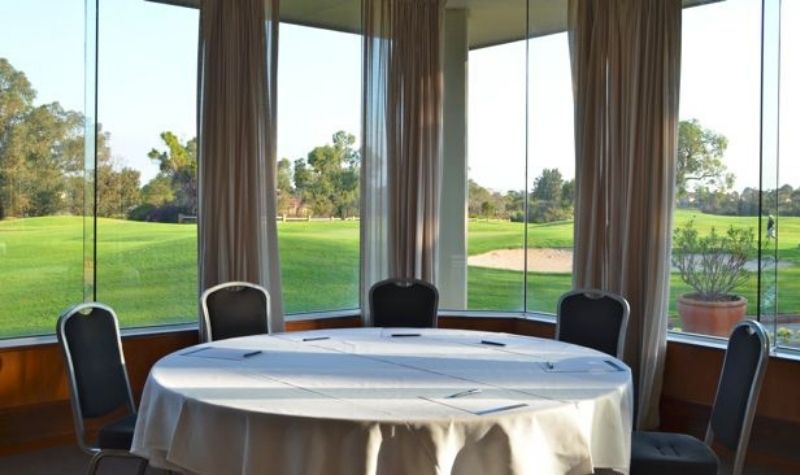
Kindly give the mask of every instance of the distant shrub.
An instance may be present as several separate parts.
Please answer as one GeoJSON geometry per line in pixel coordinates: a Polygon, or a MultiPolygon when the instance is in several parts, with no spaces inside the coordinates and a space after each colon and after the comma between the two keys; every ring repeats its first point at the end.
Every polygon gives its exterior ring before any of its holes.
{"type": "Polygon", "coordinates": [[[179,214],[187,214],[185,208],[171,204],[167,204],[160,206],[155,206],[151,204],[142,204],[132,209],[128,215],[128,219],[139,221],[170,223],[179,223],[179,214]]]}

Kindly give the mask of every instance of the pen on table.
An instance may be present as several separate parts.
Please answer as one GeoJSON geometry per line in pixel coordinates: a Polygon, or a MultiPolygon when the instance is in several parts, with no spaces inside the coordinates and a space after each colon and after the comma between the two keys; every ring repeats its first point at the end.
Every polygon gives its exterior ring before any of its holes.
{"type": "Polygon", "coordinates": [[[481,393],[481,389],[477,388],[473,388],[467,390],[455,393],[448,396],[446,397],[449,398],[456,398],[473,394],[481,393]]]}
{"type": "Polygon", "coordinates": [[[309,337],[303,338],[302,342],[303,341],[305,342],[308,341],[313,341],[326,340],[330,338],[331,337],[325,336],[319,336],[315,337],[309,337]]]}
{"type": "Polygon", "coordinates": [[[255,350],[243,354],[243,357],[246,358],[260,354],[263,351],[259,350],[255,350]]]}
{"type": "Polygon", "coordinates": [[[506,344],[505,343],[497,342],[489,340],[482,340],[481,343],[483,344],[497,346],[506,346],[506,344]]]}
{"type": "Polygon", "coordinates": [[[528,405],[525,403],[519,403],[517,404],[497,407],[475,412],[476,415],[485,415],[505,411],[522,408],[528,405]]]}
{"type": "Polygon", "coordinates": [[[418,337],[422,335],[419,333],[394,333],[390,335],[393,337],[418,337]]]}

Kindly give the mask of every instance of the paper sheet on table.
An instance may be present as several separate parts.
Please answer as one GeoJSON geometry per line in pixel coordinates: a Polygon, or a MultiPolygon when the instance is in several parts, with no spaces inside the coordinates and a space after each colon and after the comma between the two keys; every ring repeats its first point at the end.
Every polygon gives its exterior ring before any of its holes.
{"type": "Polygon", "coordinates": [[[247,358],[262,353],[258,350],[212,347],[201,348],[182,353],[182,356],[217,359],[230,360],[243,360],[247,358]]]}
{"type": "Polygon", "coordinates": [[[546,372],[557,373],[599,373],[624,371],[624,367],[620,364],[611,359],[589,358],[572,358],[559,361],[541,363],[546,372]]]}
{"type": "Polygon", "coordinates": [[[460,397],[421,397],[431,402],[480,416],[482,415],[497,414],[505,412],[509,412],[525,408],[529,406],[528,401],[513,398],[506,394],[504,398],[502,394],[494,394],[490,391],[487,393],[479,393],[467,395],[460,397]]]}

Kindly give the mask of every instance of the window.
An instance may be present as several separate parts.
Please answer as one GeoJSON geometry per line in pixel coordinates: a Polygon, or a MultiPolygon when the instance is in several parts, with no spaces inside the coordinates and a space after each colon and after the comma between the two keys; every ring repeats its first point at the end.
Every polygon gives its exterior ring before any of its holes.
{"type": "Polygon", "coordinates": [[[555,313],[559,297],[572,288],[572,262],[575,194],[573,102],[570,61],[567,33],[558,33],[529,39],[528,168],[529,201],[528,210],[527,293],[527,312],[555,313]]]}
{"type": "MultiPolygon", "coordinates": [[[[534,22],[535,11],[530,11],[532,21],[520,28],[524,32],[527,27],[529,39],[471,50],[469,57],[469,72],[468,297],[468,310],[521,311],[554,314],[559,296],[572,287],[572,263],[574,199],[574,166],[573,105],[567,33],[538,32],[543,26],[534,22]]],[[[547,18],[565,23],[566,7],[559,13],[549,12],[547,18]]],[[[521,14],[519,22],[525,21],[525,3],[518,4],[521,14]]]]}
{"type": "Polygon", "coordinates": [[[196,107],[198,10],[139,0],[101,0],[99,9],[98,88],[97,192],[96,263],[96,299],[116,309],[121,326],[140,326],[195,321],[197,312],[197,184],[196,107]]]}
{"type": "Polygon", "coordinates": [[[669,327],[673,330],[726,337],[737,321],[745,316],[756,317],[758,310],[758,300],[759,182],[760,28],[760,2],[752,0],[732,0],[683,10],[680,116],[674,227],[669,327]],[[703,313],[710,305],[716,310],[716,315],[703,313]]]}
{"type": "Polygon", "coordinates": [[[84,226],[92,224],[91,208],[85,207],[84,124],[92,124],[91,110],[88,118],[84,108],[84,2],[75,0],[4,2],[0,5],[0,337],[53,333],[57,314],[68,306],[83,299],[85,278],[89,277],[84,266],[84,226]]]}
{"type": "Polygon", "coordinates": [[[679,331],[725,337],[740,316],[732,315],[730,321],[698,314],[680,298],[682,294],[714,291],[745,297],[744,317],[760,320],[773,334],[773,341],[780,346],[800,347],[800,321],[795,286],[799,273],[798,235],[795,231],[800,183],[795,162],[800,145],[794,132],[800,120],[796,83],[800,78],[800,64],[791,52],[800,44],[800,38],[791,26],[800,22],[800,10],[795,2],[744,0],[727,1],[684,10],[679,154],[674,241],[670,329],[679,331]],[[704,254],[720,267],[713,267],[698,258],[704,254]],[[730,285],[715,285],[715,278],[727,278],[730,285]]]}
{"type": "Polygon", "coordinates": [[[361,89],[361,36],[355,34],[281,23],[280,27],[278,83],[278,230],[285,313],[289,314],[328,310],[355,309],[359,307],[359,242],[360,158],[359,149],[361,89]]]}
{"type": "Polygon", "coordinates": [[[524,311],[524,272],[525,218],[526,102],[525,41],[511,43],[472,50],[469,54],[468,143],[469,157],[468,161],[467,290],[467,308],[471,310],[524,311]]]}
{"type": "Polygon", "coordinates": [[[767,292],[761,300],[769,299],[764,306],[764,320],[774,319],[776,344],[796,349],[800,348],[800,292],[796,289],[800,282],[800,168],[797,163],[800,156],[800,137],[797,133],[800,122],[800,59],[797,54],[800,43],[800,6],[798,2],[770,1],[765,4],[766,21],[765,26],[765,67],[765,103],[773,105],[764,121],[772,126],[767,131],[774,143],[772,168],[765,170],[765,175],[773,181],[766,200],[775,210],[776,227],[773,251],[775,256],[774,264],[767,269],[768,275],[763,286],[767,292]]]}

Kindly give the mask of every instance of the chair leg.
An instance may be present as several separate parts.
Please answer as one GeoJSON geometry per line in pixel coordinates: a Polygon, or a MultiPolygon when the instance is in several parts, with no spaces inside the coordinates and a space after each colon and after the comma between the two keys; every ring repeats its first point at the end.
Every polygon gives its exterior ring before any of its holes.
{"type": "Polygon", "coordinates": [[[88,475],[95,475],[99,466],[100,462],[106,455],[102,452],[97,452],[99,453],[94,454],[91,459],[89,464],[88,471],[88,475]]]}
{"type": "Polygon", "coordinates": [[[137,474],[140,475],[144,475],[146,472],[148,465],[148,460],[144,459],[140,459],[139,466],[137,474]]]}

